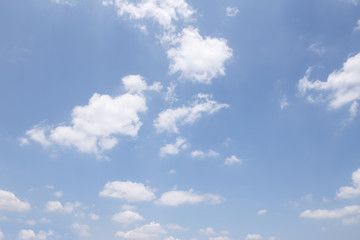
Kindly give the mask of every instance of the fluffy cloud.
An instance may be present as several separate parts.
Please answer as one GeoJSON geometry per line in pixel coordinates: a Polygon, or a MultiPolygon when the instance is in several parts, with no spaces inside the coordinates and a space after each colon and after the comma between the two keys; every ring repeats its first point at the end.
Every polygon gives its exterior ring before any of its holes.
{"type": "Polygon", "coordinates": [[[256,213],[259,215],[263,215],[267,213],[267,210],[265,209],[261,210],[260,210],[256,213]]]}
{"type": "Polygon", "coordinates": [[[227,6],[226,11],[227,16],[231,16],[232,17],[237,15],[239,11],[236,7],[228,7],[227,6]]]}
{"type": "Polygon", "coordinates": [[[360,99],[360,52],[354,56],[347,59],[343,66],[340,70],[335,70],[330,74],[325,82],[319,80],[313,81],[309,80],[311,72],[311,68],[308,69],[305,76],[299,80],[298,89],[302,95],[307,97],[310,102],[322,101],[326,101],[331,109],[337,109],[346,105],[352,104],[360,99]],[[316,95],[308,94],[309,91],[313,91],[316,95]]]}
{"type": "Polygon", "coordinates": [[[142,93],[146,90],[154,90],[158,91],[161,87],[160,83],[155,83],[151,86],[147,86],[146,82],[138,75],[131,75],[123,78],[122,81],[127,92],[122,95],[114,97],[107,95],[102,95],[95,93],[90,99],[88,105],[75,107],[72,112],[72,121],[71,125],[61,125],[55,128],[36,126],[32,129],[28,130],[25,134],[31,139],[39,143],[45,147],[55,144],[68,147],[75,147],[78,151],[88,153],[93,153],[99,156],[103,151],[111,149],[117,144],[118,140],[115,135],[136,136],[142,124],[138,114],[146,111],[146,99],[142,93]]]}
{"type": "Polygon", "coordinates": [[[223,202],[225,200],[221,196],[212,194],[200,194],[196,193],[191,189],[188,191],[183,191],[175,190],[163,193],[160,199],[155,202],[160,205],[173,206],[178,206],[184,204],[195,204],[205,202],[209,202],[212,204],[219,204],[223,202]]]}
{"type": "Polygon", "coordinates": [[[29,203],[25,202],[23,202],[17,198],[15,194],[11,192],[3,190],[0,190],[0,210],[13,211],[27,211],[31,209],[31,207],[29,203]]]}
{"type": "Polygon", "coordinates": [[[309,210],[306,210],[300,214],[300,217],[306,218],[319,219],[329,219],[340,218],[345,217],[351,215],[360,215],[360,206],[358,205],[353,205],[351,206],[345,206],[345,207],[341,209],[329,210],[325,210],[321,209],[313,211],[309,210]]]}
{"type": "Polygon", "coordinates": [[[359,196],[360,196],[360,169],[357,169],[356,171],[352,173],[352,178],[353,186],[349,186],[341,187],[337,192],[337,197],[342,198],[355,198],[359,196]]]}
{"type": "Polygon", "coordinates": [[[58,201],[48,201],[45,206],[45,210],[48,212],[57,212],[72,213],[74,210],[75,209],[81,206],[81,203],[79,202],[72,203],[70,202],[65,203],[65,205],[58,201]]]}
{"type": "Polygon", "coordinates": [[[89,232],[90,227],[89,226],[84,224],[85,225],[77,224],[72,224],[71,226],[76,232],[80,237],[89,237],[92,235],[89,232]]]}
{"type": "Polygon", "coordinates": [[[151,19],[159,24],[166,29],[174,29],[174,22],[180,20],[190,20],[190,19],[194,12],[190,6],[183,0],[142,0],[136,3],[126,0],[103,0],[103,5],[113,5],[117,8],[117,12],[119,16],[127,15],[132,19],[151,19]]]}
{"type": "Polygon", "coordinates": [[[103,189],[99,194],[102,197],[109,197],[113,198],[124,199],[129,202],[150,201],[154,199],[155,197],[154,192],[155,190],[145,186],[141,183],[139,183],[128,181],[124,182],[118,181],[112,181],[114,182],[109,182],[105,185],[103,189]]]}
{"type": "Polygon", "coordinates": [[[238,158],[234,155],[230,156],[232,157],[227,157],[225,161],[225,165],[240,164],[242,163],[242,160],[238,158]]]}
{"type": "Polygon", "coordinates": [[[140,227],[133,230],[131,230],[127,232],[122,232],[120,231],[115,234],[116,237],[119,237],[127,239],[142,240],[157,240],[159,239],[161,235],[166,234],[166,232],[163,228],[159,223],[151,222],[150,224],[144,225],[140,227]]]}
{"type": "Polygon", "coordinates": [[[19,234],[18,238],[21,240],[45,240],[49,237],[55,234],[54,233],[54,232],[50,230],[47,232],[43,231],[39,231],[36,235],[35,232],[33,230],[25,229],[24,229],[20,231],[19,234]]]}
{"type": "Polygon", "coordinates": [[[191,153],[192,158],[200,158],[215,157],[219,156],[219,153],[214,151],[214,150],[211,149],[206,152],[200,150],[196,150],[191,153]]]}
{"type": "Polygon", "coordinates": [[[260,240],[264,238],[260,235],[258,234],[248,234],[246,238],[246,240],[260,240]]]}
{"type": "Polygon", "coordinates": [[[211,114],[215,113],[224,108],[230,107],[228,104],[222,104],[212,100],[211,96],[206,94],[199,94],[195,96],[195,101],[188,106],[184,106],[179,108],[165,110],[158,114],[158,118],[154,120],[154,125],[160,133],[161,132],[166,131],[175,133],[179,133],[178,125],[193,124],[197,120],[201,118],[203,114],[211,114]]]}
{"type": "Polygon", "coordinates": [[[177,155],[180,151],[182,149],[186,149],[190,145],[186,144],[186,140],[183,138],[179,137],[175,140],[177,141],[173,144],[166,144],[165,146],[161,147],[160,152],[160,156],[163,157],[167,156],[168,155],[177,155]]]}
{"type": "Polygon", "coordinates": [[[190,27],[181,30],[183,31],[176,36],[170,37],[172,47],[167,51],[167,55],[170,61],[170,73],[181,72],[181,79],[188,79],[196,83],[201,83],[210,84],[212,79],[218,76],[225,75],[225,62],[232,57],[232,49],[227,45],[227,41],[222,38],[215,38],[207,37],[203,38],[199,33],[198,29],[190,27]]]}
{"type": "Polygon", "coordinates": [[[128,225],[138,221],[143,221],[145,220],[139,213],[128,210],[113,215],[112,220],[118,222],[128,225]]]}

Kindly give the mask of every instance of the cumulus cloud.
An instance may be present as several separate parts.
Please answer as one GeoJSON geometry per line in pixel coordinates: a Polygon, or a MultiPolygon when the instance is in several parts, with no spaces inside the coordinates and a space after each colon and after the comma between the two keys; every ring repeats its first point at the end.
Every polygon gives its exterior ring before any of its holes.
{"type": "Polygon", "coordinates": [[[237,15],[239,11],[236,7],[228,7],[227,6],[226,11],[227,16],[231,16],[232,17],[237,15]]]}
{"type": "Polygon", "coordinates": [[[326,81],[322,81],[318,80],[314,81],[310,81],[311,68],[308,69],[304,77],[299,80],[298,87],[299,92],[304,96],[311,102],[315,102],[324,101],[328,103],[330,109],[337,109],[346,105],[354,104],[356,102],[360,99],[360,52],[356,55],[348,58],[341,69],[333,71],[328,77],[326,81]],[[314,94],[309,94],[309,92],[313,92],[314,94]]]}
{"type": "Polygon", "coordinates": [[[360,196],[360,169],[358,169],[352,173],[352,182],[353,186],[349,186],[341,187],[337,192],[337,197],[346,199],[351,198],[356,198],[360,196]]]}
{"type": "Polygon", "coordinates": [[[11,211],[17,211],[21,212],[22,211],[27,211],[31,209],[31,207],[29,203],[19,200],[14,193],[8,191],[2,190],[0,190],[0,210],[11,211]]]}
{"type": "Polygon", "coordinates": [[[122,223],[126,225],[132,224],[132,223],[140,221],[144,221],[145,220],[139,213],[128,210],[122,212],[120,212],[112,216],[112,220],[118,222],[122,223]]]}
{"type": "Polygon", "coordinates": [[[264,238],[260,235],[258,234],[248,234],[246,238],[246,240],[260,240],[264,238]]]}
{"type": "Polygon", "coordinates": [[[192,158],[200,158],[215,157],[219,156],[219,153],[214,151],[214,150],[211,149],[205,152],[200,150],[196,150],[191,153],[192,158]]]}
{"type": "Polygon", "coordinates": [[[242,162],[242,160],[238,158],[234,155],[231,156],[226,158],[225,161],[225,165],[241,164],[242,162]]]}
{"type": "Polygon", "coordinates": [[[109,197],[114,198],[123,199],[129,202],[150,201],[154,199],[155,199],[154,189],[149,188],[151,187],[144,186],[144,184],[143,183],[139,183],[128,181],[123,182],[119,181],[112,181],[114,182],[109,182],[105,185],[103,189],[99,194],[102,197],[109,197]]]}
{"type": "Polygon", "coordinates": [[[189,21],[194,13],[194,10],[187,4],[185,0],[142,0],[135,3],[127,0],[103,0],[103,5],[112,5],[116,7],[118,15],[121,16],[127,15],[130,19],[150,19],[154,21],[159,24],[166,29],[171,30],[175,29],[174,22],[181,20],[189,21]]]}
{"type": "Polygon", "coordinates": [[[161,237],[159,236],[166,234],[166,232],[163,228],[159,223],[151,222],[150,224],[144,225],[133,230],[131,230],[127,232],[118,231],[114,236],[122,238],[126,239],[141,240],[157,240],[161,237]]]}
{"type": "Polygon", "coordinates": [[[227,41],[222,38],[203,37],[199,34],[199,30],[193,27],[189,27],[182,30],[182,32],[175,36],[170,37],[172,47],[167,52],[167,56],[170,61],[170,73],[180,72],[180,77],[183,79],[187,79],[192,81],[195,83],[201,83],[210,84],[212,79],[219,76],[225,75],[225,62],[232,57],[232,49],[227,45],[227,41]]]}
{"type": "Polygon", "coordinates": [[[40,231],[36,234],[33,230],[29,229],[22,229],[24,230],[20,230],[18,237],[21,240],[45,240],[49,237],[55,234],[54,233],[54,232],[50,230],[46,232],[44,231],[40,231]]]}
{"type": "Polygon", "coordinates": [[[45,210],[48,212],[58,212],[71,213],[77,208],[81,206],[81,203],[79,202],[71,203],[73,202],[66,202],[64,206],[60,201],[48,201],[45,206],[45,210]]]}
{"type": "Polygon", "coordinates": [[[159,113],[158,118],[154,120],[154,125],[159,132],[163,132],[166,131],[175,133],[179,133],[179,125],[192,124],[203,116],[203,114],[211,114],[215,113],[224,108],[230,107],[228,104],[222,104],[217,102],[213,100],[211,96],[206,94],[197,94],[195,98],[194,102],[189,105],[191,106],[185,106],[173,109],[168,109],[163,111],[159,113]]]}
{"type": "Polygon", "coordinates": [[[321,209],[312,211],[310,210],[306,210],[300,214],[300,217],[306,218],[319,219],[329,219],[340,218],[345,217],[351,215],[360,215],[360,206],[358,205],[354,205],[350,206],[345,206],[344,208],[332,210],[327,210],[321,209]]]}
{"type": "Polygon", "coordinates": [[[89,237],[92,235],[89,232],[90,228],[89,226],[84,224],[85,225],[77,224],[73,224],[71,225],[72,229],[74,229],[78,236],[83,237],[89,237]]]}
{"type": "Polygon", "coordinates": [[[45,147],[56,144],[60,146],[71,147],[75,147],[79,152],[92,153],[100,156],[103,151],[111,149],[118,143],[117,135],[129,136],[133,137],[137,136],[139,130],[142,125],[138,114],[146,111],[146,99],[142,93],[146,90],[153,90],[157,91],[162,87],[158,82],[149,87],[140,75],[131,75],[123,78],[122,81],[127,93],[114,97],[107,95],[102,95],[95,93],[90,99],[88,105],[75,107],[72,112],[72,123],[69,125],[61,125],[55,128],[38,126],[25,132],[30,139],[39,143],[45,147]]]}
{"type": "Polygon", "coordinates": [[[160,156],[163,157],[167,156],[168,155],[175,155],[179,154],[180,150],[188,148],[189,146],[190,145],[186,144],[186,140],[183,138],[179,137],[175,140],[177,141],[173,144],[166,144],[165,146],[161,147],[160,152],[160,156]]]}
{"type": "Polygon", "coordinates": [[[178,206],[184,204],[196,204],[204,202],[208,202],[212,204],[218,204],[222,203],[225,199],[218,195],[210,194],[202,194],[196,193],[191,189],[188,191],[184,191],[174,190],[167,192],[163,193],[160,199],[156,201],[156,204],[170,206],[178,206]]]}

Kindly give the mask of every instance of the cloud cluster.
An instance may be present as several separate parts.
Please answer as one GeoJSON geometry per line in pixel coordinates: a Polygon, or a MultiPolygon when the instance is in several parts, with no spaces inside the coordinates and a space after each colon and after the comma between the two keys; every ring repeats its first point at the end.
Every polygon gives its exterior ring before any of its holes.
{"type": "Polygon", "coordinates": [[[97,155],[101,155],[103,151],[113,148],[118,143],[117,135],[136,137],[142,124],[138,113],[146,112],[146,100],[143,94],[144,90],[153,90],[157,91],[162,88],[158,82],[149,87],[140,75],[131,75],[123,78],[122,81],[127,93],[114,97],[107,95],[102,95],[95,93],[90,99],[88,105],[75,107],[72,112],[72,121],[70,125],[61,125],[56,128],[36,126],[26,132],[28,138],[39,143],[45,147],[56,144],[60,146],[71,147],[75,147],[79,152],[92,153],[97,155]]]}
{"type": "Polygon", "coordinates": [[[222,104],[217,102],[213,100],[211,96],[207,94],[199,94],[195,96],[195,101],[188,106],[185,106],[173,109],[167,109],[159,113],[158,117],[154,121],[154,125],[160,133],[166,131],[174,133],[179,133],[178,126],[188,124],[192,124],[203,116],[203,114],[211,114],[215,113],[224,108],[228,108],[230,106],[227,104],[222,104]]]}
{"type": "Polygon", "coordinates": [[[200,150],[191,151],[193,152],[191,154],[192,158],[200,158],[215,157],[219,156],[219,153],[214,151],[214,150],[211,149],[205,152],[200,150]]]}
{"type": "Polygon", "coordinates": [[[49,237],[55,234],[54,233],[54,232],[50,230],[46,232],[44,231],[40,231],[36,234],[33,230],[29,229],[23,229],[22,231],[21,229],[18,236],[19,240],[45,240],[49,237]]]}
{"type": "MultiPolygon", "coordinates": [[[[309,80],[311,72],[311,68],[308,69],[305,76],[299,80],[298,85],[298,90],[302,95],[307,97],[308,101],[312,102],[316,102],[323,101],[328,102],[330,109],[337,109],[346,105],[354,104],[360,99],[360,52],[356,55],[348,58],[341,69],[333,71],[328,77],[326,81],[319,81],[321,80],[311,81],[309,80]],[[308,94],[312,91],[315,95],[308,94]]],[[[350,111],[354,112],[358,109],[353,105],[353,109],[350,111]]]]}
{"type": "Polygon", "coordinates": [[[175,140],[177,141],[173,144],[166,144],[165,146],[161,147],[160,152],[160,156],[163,157],[167,156],[168,155],[177,155],[180,151],[180,150],[188,148],[188,146],[190,145],[186,144],[186,140],[183,138],[179,137],[175,140]]]}
{"type": "Polygon", "coordinates": [[[341,187],[337,192],[337,197],[346,199],[351,198],[355,198],[360,196],[360,169],[358,169],[352,173],[352,180],[353,186],[349,186],[341,187]]]}
{"type": "Polygon", "coordinates": [[[0,190],[0,210],[11,211],[16,211],[20,212],[23,211],[27,211],[31,209],[31,207],[29,203],[21,201],[21,200],[17,198],[15,194],[11,192],[3,190],[0,190]]]}

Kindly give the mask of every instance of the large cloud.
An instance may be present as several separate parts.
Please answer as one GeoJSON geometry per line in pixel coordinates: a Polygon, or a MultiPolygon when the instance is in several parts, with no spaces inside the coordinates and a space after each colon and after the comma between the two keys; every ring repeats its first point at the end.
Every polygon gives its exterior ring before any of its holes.
{"type": "Polygon", "coordinates": [[[0,210],[13,211],[27,211],[31,209],[31,207],[29,203],[19,200],[14,193],[8,191],[2,190],[0,190],[0,210]]]}
{"type": "Polygon", "coordinates": [[[61,125],[55,128],[36,126],[32,129],[28,130],[25,134],[31,139],[39,143],[45,147],[56,144],[62,146],[71,147],[75,147],[79,152],[92,153],[100,156],[103,151],[113,148],[118,143],[117,135],[129,136],[133,137],[137,135],[142,124],[138,114],[146,111],[146,100],[143,94],[144,90],[154,90],[158,91],[161,87],[160,83],[156,83],[149,87],[140,75],[131,75],[123,78],[122,81],[127,92],[125,94],[114,97],[107,95],[102,95],[95,93],[90,99],[88,105],[75,107],[72,112],[72,123],[69,125],[61,125]]]}
{"type": "Polygon", "coordinates": [[[152,188],[146,186],[145,187],[143,183],[139,183],[128,181],[124,182],[118,181],[112,181],[114,182],[109,182],[105,185],[103,189],[99,194],[102,197],[109,197],[113,198],[124,199],[129,202],[150,201],[154,199],[155,199],[154,189],[150,189],[152,188]]]}
{"type": "Polygon", "coordinates": [[[340,218],[345,217],[351,215],[360,215],[360,205],[353,205],[349,206],[345,206],[344,208],[331,210],[326,210],[322,209],[311,211],[312,210],[307,210],[303,211],[300,215],[300,217],[306,218],[321,219],[329,219],[340,218]]]}
{"type": "Polygon", "coordinates": [[[45,240],[49,237],[55,234],[54,233],[54,232],[50,230],[48,232],[42,231],[40,231],[36,234],[33,230],[29,229],[22,229],[24,230],[20,230],[18,238],[20,239],[18,240],[45,240]]]}
{"type": "Polygon", "coordinates": [[[184,204],[195,204],[204,202],[208,202],[212,204],[219,204],[223,202],[225,200],[221,196],[207,193],[208,194],[200,194],[195,192],[191,189],[188,191],[184,191],[174,190],[167,192],[163,193],[160,199],[155,202],[160,205],[173,206],[178,206],[184,204]]]}
{"type": "Polygon", "coordinates": [[[183,0],[142,0],[136,3],[126,0],[103,0],[103,5],[113,5],[117,8],[117,12],[119,16],[127,15],[132,19],[151,19],[158,23],[166,29],[174,29],[174,21],[183,20],[190,20],[190,19],[194,12],[190,6],[183,0]]]}
{"type": "Polygon", "coordinates": [[[342,198],[355,198],[360,196],[360,169],[357,169],[356,171],[352,173],[352,178],[353,186],[349,186],[341,187],[338,191],[337,193],[337,197],[342,198]]]}
{"type": "Polygon", "coordinates": [[[188,27],[176,36],[172,36],[172,47],[167,51],[167,55],[170,60],[170,73],[181,72],[181,78],[192,80],[193,82],[210,84],[212,79],[221,75],[225,75],[225,63],[232,55],[232,49],[227,45],[227,41],[222,38],[202,37],[199,33],[199,29],[188,27]]]}
{"type": "Polygon", "coordinates": [[[193,124],[197,120],[202,117],[203,114],[211,114],[215,113],[224,108],[230,107],[228,104],[222,104],[212,100],[211,96],[206,94],[199,94],[195,96],[195,101],[188,106],[185,106],[173,109],[168,109],[163,111],[159,113],[158,118],[154,120],[154,125],[160,133],[161,132],[166,131],[175,133],[179,133],[178,125],[193,124]]]}
{"type": "MultiPolygon", "coordinates": [[[[319,101],[323,101],[328,102],[330,109],[337,109],[346,105],[355,104],[360,98],[360,52],[356,55],[348,58],[341,69],[334,71],[328,76],[327,81],[319,81],[321,80],[311,81],[309,80],[311,72],[311,68],[308,69],[305,76],[299,80],[298,89],[303,96],[306,96],[309,101],[314,102],[319,101]],[[310,92],[314,94],[308,93],[310,92]]],[[[352,109],[351,111],[353,112],[356,110],[352,109]]]]}
{"type": "Polygon", "coordinates": [[[125,239],[142,240],[157,240],[159,239],[161,235],[166,234],[166,232],[163,228],[159,223],[151,222],[150,224],[144,225],[133,230],[131,230],[127,232],[122,232],[120,231],[115,234],[116,237],[120,237],[125,239]]]}

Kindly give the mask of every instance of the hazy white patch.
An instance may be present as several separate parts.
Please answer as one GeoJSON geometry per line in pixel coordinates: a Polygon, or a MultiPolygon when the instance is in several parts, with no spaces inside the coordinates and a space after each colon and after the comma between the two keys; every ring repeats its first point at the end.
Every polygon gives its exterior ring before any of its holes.
{"type": "Polygon", "coordinates": [[[191,153],[192,158],[201,158],[214,157],[218,157],[219,155],[219,153],[214,151],[214,150],[211,149],[206,152],[200,150],[196,150],[191,153]]]}
{"type": "Polygon", "coordinates": [[[265,209],[261,209],[263,210],[260,210],[256,213],[259,215],[263,215],[267,213],[268,211],[265,209]]]}
{"type": "Polygon", "coordinates": [[[9,211],[16,211],[20,212],[25,211],[29,211],[31,208],[30,204],[26,202],[24,202],[17,198],[15,194],[11,192],[3,190],[0,190],[0,210],[9,211]]]}
{"type": "Polygon", "coordinates": [[[29,144],[29,140],[28,139],[24,137],[20,137],[19,139],[18,137],[18,140],[20,144],[21,145],[25,145],[29,144]]]}
{"type": "Polygon", "coordinates": [[[178,231],[186,231],[189,230],[179,225],[175,224],[167,224],[166,227],[168,229],[178,231]]]}
{"type": "Polygon", "coordinates": [[[120,208],[123,210],[135,210],[138,208],[136,206],[132,205],[124,205],[120,208]]]}
{"type": "Polygon", "coordinates": [[[212,204],[219,204],[225,201],[225,199],[218,195],[210,194],[203,194],[195,193],[191,188],[189,191],[185,191],[173,190],[162,194],[161,198],[156,201],[156,204],[168,206],[177,206],[185,204],[196,204],[206,202],[208,202],[212,204]]]}
{"type": "Polygon", "coordinates": [[[149,187],[145,186],[143,183],[139,183],[128,181],[124,182],[118,181],[112,181],[114,182],[109,182],[105,185],[103,189],[99,194],[99,196],[104,197],[109,197],[113,198],[124,199],[129,202],[150,201],[154,199],[155,199],[154,190],[149,187]]]}
{"type": "Polygon", "coordinates": [[[127,232],[118,231],[114,236],[122,238],[126,239],[143,240],[157,240],[159,239],[161,235],[163,235],[167,233],[159,223],[151,222],[151,223],[134,229],[127,232]]]}
{"type": "Polygon", "coordinates": [[[248,234],[246,238],[246,240],[260,240],[264,238],[260,235],[258,234],[248,234]]]}
{"type": "Polygon", "coordinates": [[[53,195],[60,198],[61,197],[64,195],[62,191],[56,191],[56,193],[55,191],[53,195]]]}
{"type": "Polygon", "coordinates": [[[328,50],[324,47],[323,47],[321,43],[317,42],[312,44],[307,48],[311,51],[319,55],[325,54],[324,53],[328,50]]]}
{"type": "Polygon", "coordinates": [[[100,217],[94,213],[89,213],[89,215],[90,219],[96,221],[100,219],[100,217]]]}
{"type": "Polygon", "coordinates": [[[169,170],[168,174],[171,175],[176,174],[176,170],[174,169],[170,169],[172,170],[169,170]]]}
{"type": "Polygon", "coordinates": [[[77,208],[81,206],[82,204],[79,202],[71,203],[73,202],[66,202],[64,206],[60,201],[48,201],[45,206],[45,210],[48,212],[62,212],[70,214],[71,213],[77,208]]]}
{"type": "Polygon", "coordinates": [[[78,236],[83,237],[91,237],[91,234],[89,233],[90,227],[88,225],[84,224],[85,225],[77,224],[73,224],[71,225],[72,229],[74,229],[78,236]]]}
{"type": "Polygon", "coordinates": [[[227,104],[222,104],[217,102],[213,100],[211,96],[206,94],[199,94],[195,96],[195,101],[188,106],[185,106],[173,109],[168,109],[163,111],[159,113],[158,118],[154,120],[154,125],[159,132],[163,132],[166,131],[175,133],[179,133],[178,126],[182,125],[191,124],[195,123],[195,121],[201,118],[205,114],[211,114],[215,113],[224,108],[228,108],[230,106],[227,104]]]}
{"type": "Polygon", "coordinates": [[[175,155],[179,154],[180,150],[188,148],[189,146],[190,145],[186,144],[186,140],[183,138],[179,137],[175,140],[177,141],[173,144],[166,144],[165,146],[161,147],[160,152],[160,156],[163,157],[167,156],[168,155],[175,155]]]}
{"type": "Polygon", "coordinates": [[[360,196],[360,168],[358,169],[352,173],[352,182],[353,186],[349,186],[341,187],[337,192],[337,197],[345,199],[356,198],[360,196]]]}
{"type": "Polygon", "coordinates": [[[213,228],[209,227],[203,229],[202,230],[201,228],[199,232],[204,235],[215,235],[217,234],[213,228]]]}
{"type": "Polygon", "coordinates": [[[227,17],[228,16],[232,17],[237,15],[239,11],[236,7],[227,7],[226,10],[227,17]]]}
{"type": "Polygon", "coordinates": [[[18,236],[19,240],[45,240],[49,237],[55,234],[54,233],[54,232],[50,230],[46,232],[44,231],[40,231],[36,234],[33,230],[29,229],[23,229],[19,231],[19,235],[18,236]]]}
{"type": "Polygon", "coordinates": [[[188,79],[195,83],[210,84],[213,78],[225,75],[225,62],[232,57],[232,49],[227,45],[227,41],[222,38],[203,37],[199,34],[199,30],[192,27],[184,28],[177,36],[170,37],[172,47],[167,51],[167,55],[170,61],[170,73],[180,72],[180,77],[183,79],[188,79]]]}
{"type": "Polygon", "coordinates": [[[357,22],[357,24],[354,29],[354,31],[360,31],[360,18],[357,22]]]}
{"type": "Polygon", "coordinates": [[[77,3],[77,1],[75,0],[52,0],[53,3],[61,5],[75,6],[77,3]]]}
{"type": "Polygon", "coordinates": [[[225,161],[225,165],[241,164],[242,164],[243,160],[242,160],[238,158],[234,155],[231,156],[226,158],[225,161]]]}
{"type": "Polygon", "coordinates": [[[289,106],[289,104],[288,100],[286,96],[283,96],[281,100],[280,101],[280,106],[281,110],[282,110],[289,106]]]}

